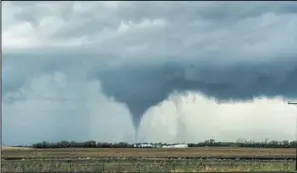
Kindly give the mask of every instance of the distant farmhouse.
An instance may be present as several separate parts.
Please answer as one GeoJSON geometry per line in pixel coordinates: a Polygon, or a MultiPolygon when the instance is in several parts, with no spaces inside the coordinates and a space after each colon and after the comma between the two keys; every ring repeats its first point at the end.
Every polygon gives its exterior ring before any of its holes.
{"type": "Polygon", "coordinates": [[[134,144],[133,147],[136,148],[188,148],[188,144],[163,144],[159,143],[155,144],[151,143],[136,143],[138,144],[134,144]]]}
{"type": "Polygon", "coordinates": [[[140,143],[138,144],[134,144],[133,147],[136,148],[154,148],[154,145],[146,143],[140,143]]]}
{"type": "Polygon", "coordinates": [[[165,145],[161,147],[163,148],[188,148],[188,144],[174,144],[170,145],[165,145]]]}

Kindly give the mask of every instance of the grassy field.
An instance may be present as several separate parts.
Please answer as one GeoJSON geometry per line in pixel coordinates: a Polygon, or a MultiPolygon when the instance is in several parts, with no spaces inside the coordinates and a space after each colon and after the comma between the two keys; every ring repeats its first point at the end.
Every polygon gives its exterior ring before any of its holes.
{"type": "Polygon", "coordinates": [[[295,149],[267,149],[245,148],[208,148],[197,148],[175,149],[94,149],[38,149],[6,148],[2,148],[2,172],[90,172],[200,172],[208,172],[217,171],[221,172],[230,171],[294,171],[295,165],[295,161],[289,160],[273,160],[269,161],[249,160],[216,160],[212,159],[206,160],[188,158],[186,157],[201,156],[251,156],[255,157],[266,156],[271,156],[275,157],[282,156],[295,156],[295,149]],[[181,157],[178,159],[170,159],[170,157],[181,157]]]}

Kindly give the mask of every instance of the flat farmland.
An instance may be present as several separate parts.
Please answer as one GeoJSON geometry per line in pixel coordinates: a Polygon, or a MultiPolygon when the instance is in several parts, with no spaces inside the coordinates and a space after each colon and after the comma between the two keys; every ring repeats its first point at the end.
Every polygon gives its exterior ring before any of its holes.
{"type": "Polygon", "coordinates": [[[166,149],[147,149],[119,148],[76,149],[41,149],[19,148],[2,148],[2,172],[109,172],[107,173],[116,172],[209,172],[254,171],[288,171],[293,172],[295,167],[295,161],[291,160],[295,157],[295,149],[268,149],[246,148],[236,148],[202,147],[204,148],[166,149]],[[274,158],[292,158],[290,159],[276,159],[274,158]],[[241,159],[245,157],[250,157],[250,159],[241,159]],[[200,159],[205,156],[208,159],[200,159]],[[260,159],[266,156],[266,160],[260,159]],[[225,159],[218,159],[221,157],[225,157],[225,159]]]}
{"type": "Polygon", "coordinates": [[[165,149],[162,148],[158,149],[124,148],[102,148],[86,149],[84,148],[80,149],[76,148],[58,149],[28,149],[30,148],[23,149],[17,148],[13,149],[13,148],[2,149],[2,159],[12,159],[16,158],[31,159],[51,159],[74,158],[95,158],[118,157],[130,157],[157,158],[162,158],[179,157],[183,158],[188,157],[239,157],[237,158],[246,157],[253,157],[257,158],[263,157],[280,158],[278,157],[289,158],[295,158],[295,148],[286,149],[282,149],[278,148],[274,149],[262,148],[249,148],[215,147],[202,147],[200,148],[193,148],[173,149],[175,148],[165,149]]]}

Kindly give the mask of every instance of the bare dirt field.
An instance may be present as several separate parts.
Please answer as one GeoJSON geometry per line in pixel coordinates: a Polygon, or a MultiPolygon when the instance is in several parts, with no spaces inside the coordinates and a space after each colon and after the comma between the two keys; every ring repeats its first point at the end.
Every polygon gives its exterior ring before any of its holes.
{"type": "Polygon", "coordinates": [[[14,147],[6,146],[2,146],[2,150],[26,150],[31,149],[33,148],[25,147],[14,147]]]}
{"type": "Polygon", "coordinates": [[[70,148],[66,149],[41,149],[19,148],[12,148],[6,147],[2,152],[2,157],[7,158],[15,157],[30,158],[75,158],[88,157],[92,158],[109,157],[140,157],[153,158],[176,157],[295,157],[295,149],[280,149],[248,148],[217,147],[186,148],[180,149],[151,149],[117,148],[102,148],[86,149],[84,148],[80,149],[76,148],[74,149],[70,148]]]}
{"type": "Polygon", "coordinates": [[[88,149],[84,148],[80,149],[76,148],[62,149],[30,149],[7,147],[2,148],[2,172],[209,172],[254,171],[280,171],[293,172],[295,167],[295,161],[288,159],[284,159],[274,160],[274,158],[280,157],[284,158],[291,157],[295,157],[295,149],[269,149],[251,148],[209,147],[176,149],[155,149],[111,148],[98,148],[88,149]],[[223,156],[228,158],[230,157],[241,158],[239,159],[216,159],[223,156]],[[194,157],[211,157],[216,158],[214,159],[198,159],[194,157]],[[268,157],[268,160],[259,159],[256,157],[268,157]],[[245,160],[244,157],[252,157],[252,159],[245,160]]]}

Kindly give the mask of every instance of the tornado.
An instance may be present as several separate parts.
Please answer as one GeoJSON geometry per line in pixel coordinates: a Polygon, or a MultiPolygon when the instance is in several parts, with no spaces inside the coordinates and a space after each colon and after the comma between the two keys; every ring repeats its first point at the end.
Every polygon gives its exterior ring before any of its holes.
{"type": "Polygon", "coordinates": [[[281,96],[285,98],[297,98],[297,58],[287,58],[287,59],[267,61],[252,62],[248,61],[235,62],[218,64],[215,60],[204,63],[200,61],[184,62],[180,62],[150,65],[144,65],[138,66],[129,64],[114,68],[110,68],[103,73],[97,73],[95,78],[101,81],[103,91],[107,96],[112,97],[116,100],[125,104],[131,113],[134,126],[137,132],[142,119],[147,110],[151,107],[163,101],[173,92],[182,93],[188,91],[195,91],[200,92],[209,97],[215,98],[217,102],[227,102],[231,100],[251,100],[255,98],[264,96],[270,98],[270,97],[281,96]]]}

